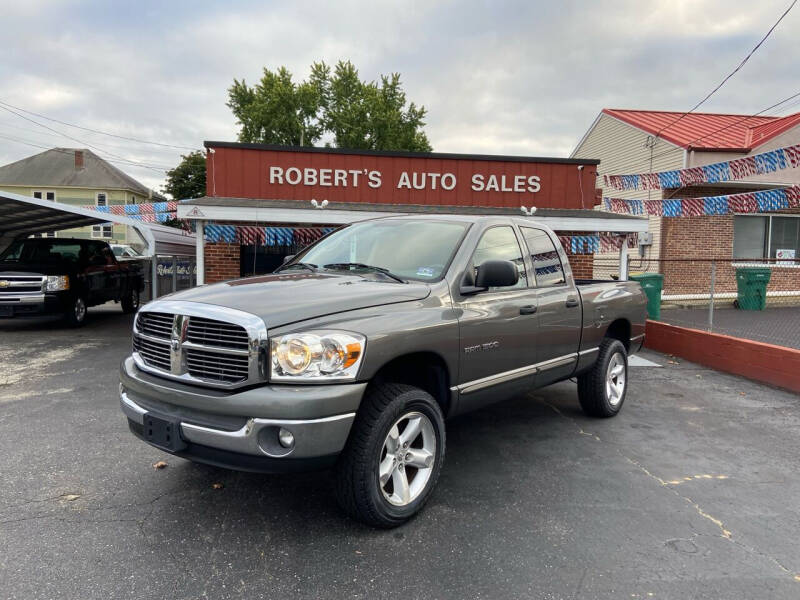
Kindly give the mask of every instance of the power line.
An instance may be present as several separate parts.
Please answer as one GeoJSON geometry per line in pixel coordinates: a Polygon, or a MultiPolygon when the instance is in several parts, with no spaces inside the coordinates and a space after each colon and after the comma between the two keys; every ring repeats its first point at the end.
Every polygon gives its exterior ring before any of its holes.
{"type": "Polygon", "coordinates": [[[139,166],[156,171],[161,171],[160,167],[153,167],[114,153],[99,147],[95,146],[84,141],[59,131],[36,121],[4,106],[0,105],[0,109],[5,110],[23,119],[62,136],[89,148],[102,152],[120,160],[128,161],[139,166]]]}
{"type": "MultiPolygon", "coordinates": [[[[688,148],[695,142],[702,140],[727,129],[761,115],[766,112],[772,110],[778,106],[796,98],[800,97],[800,91],[791,96],[758,112],[743,118],[718,129],[712,131],[692,140],[686,144],[688,148]]],[[[663,152],[658,154],[653,157],[654,159],[667,153],[663,152]]]]}
{"type": "Polygon", "coordinates": [[[731,73],[730,73],[708,94],[690,110],[684,113],[674,121],[663,127],[655,134],[657,138],[664,130],[671,127],[698,108],[712,96],[732,77],[741,69],[764,42],[768,38],[778,25],[796,4],[797,0],[793,0],[789,6],[768,31],[764,36],[731,73]]]}
{"type": "MultiPolygon", "coordinates": [[[[784,110],[800,102],[800,92],[797,92],[792,95],[771,105],[751,115],[745,116],[741,119],[707,133],[689,142],[687,146],[725,130],[772,110],[794,99],[798,99],[798,102],[794,102],[784,107],[780,110],[784,110]]],[[[677,147],[670,147],[670,148],[655,155],[651,158],[655,159],[680,149],[677,147]]],[[[628,168],[623,169],[619,166],[614,174],[620,174],[619,171],[625,173],[628,168]]],[[[598,173],[598,175],[609,175],[613,173],[598,173]]],[[[638,162],[639,158],[634,160],[638,162]]]]}
{"type": "Polygon", "coordinates": [[[195,151],[199,150],[198,148],[179,145],[168,144],[130,137],[120,135],[63,121],[15,106],[4,101],[0,100],[0,105],[4,105],[22,112],[33,115],[46,120],[82,130],[119,139],[169,148],[190,150],[195,151]]]}
{"type": "MultiPolygon", "coordinates": [[[[32,142],[21,138],[15,137],[0,133],[0,138],[36,148],[55,151],[64,154],[72,154],[72,152],[67,150],[32,142]]],[[[128,166],[134,166],[141,167],[142,165],[125,160],[102,158],[102,160],[112,163],[122,164],[128,166]]],[[[147,167],[160,172],[166,172],[165,169],[154,167],[147,167]]]]}

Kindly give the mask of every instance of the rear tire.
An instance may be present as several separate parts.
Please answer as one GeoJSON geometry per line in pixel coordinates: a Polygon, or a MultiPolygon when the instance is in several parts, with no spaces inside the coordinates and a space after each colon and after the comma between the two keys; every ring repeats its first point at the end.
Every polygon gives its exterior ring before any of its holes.
{"type": "Polygon", "coordinates": [[[87,312],[87,308],[85,300],[81,295],[76,295],[72,300],[67,311],[64,316],[66,323],[71,327],[75,327],[75,328],[83,326],[85,323],[87,312]]]}
{"type": "Polygon", "coordinates": [[[131,289],[120,301],[121,307],[123,312],[127,314],[133,313],[137,311],[140,305],[140,300],[139,291],[135,289],[131,289]]]}
{"type": "Polygon", "coordinates": [[[597,360],[591,370],[578,377],[578,398],[583,411],[590,416],[605,418],[615,416],[621,410],[627,391],[628,356],[625,347],[618,339],[606,338],[601,344],[597,360]]]}
{"type": "Polygon", "coordinates": [[[445,431],[443,415],[439,406],[432,396],[419,388],[403,384],[381,384],[370,388],[363,400],[344,450],[337,463],[335,491],[340,506],[351,517],[372,527],[391,528],[405,523],[421,509],[430,496],[440,473],[445,451],[445,431]]]}

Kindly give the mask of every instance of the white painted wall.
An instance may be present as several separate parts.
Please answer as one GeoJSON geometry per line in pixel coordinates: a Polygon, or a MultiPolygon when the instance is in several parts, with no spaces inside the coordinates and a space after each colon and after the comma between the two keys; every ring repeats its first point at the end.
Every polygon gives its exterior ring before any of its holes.
{"type": "MultiPolygon", "coordinates": [[[[601,159],[596,187],[603,190],[603,196],[636,199],[661,199],[661,190],[617,190],[613,188],[606,189],[603,182],[602,174],[622,174],[656,172],[684,168],[684,149],[659,138],[651,150],[647,142],[653,138],[651,134],[602,112],[589,131],[573,152],[572,157],[601,159]]],[[[661,229],[661,217],[649,217],[649,230],[653,235],[653,244],[648,255],[652,258],[658,258],[660,253],[661,229]]],[[[597,256],[605,262],[610,256],[597,256]]]]}

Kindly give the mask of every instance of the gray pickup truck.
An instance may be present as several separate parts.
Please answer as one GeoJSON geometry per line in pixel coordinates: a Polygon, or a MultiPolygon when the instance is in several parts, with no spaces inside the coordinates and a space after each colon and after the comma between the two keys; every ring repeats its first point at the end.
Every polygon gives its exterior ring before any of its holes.
{"type": "Polygon", "coordinates": [[[278,472],[334,466],[335,494],[345,512],[375,527],[396,527],[420,510],[434,488],[445,457],[445,418],[576,376],[579,402],[586,414],[610,418],[622,408],[627,388],[627,356],[641,347],[644,338],[646,298],[637,282],[575,281],[556,235],[532,218],[504,216],[410,215],[374,219],[340,228],[288,260],[276,273],[197,287],[150,303],[139,310],[134,323],[132,355],[121,362],[120,403],[134,434],[155,447],[191,460],[239,470],[278,472]]]}

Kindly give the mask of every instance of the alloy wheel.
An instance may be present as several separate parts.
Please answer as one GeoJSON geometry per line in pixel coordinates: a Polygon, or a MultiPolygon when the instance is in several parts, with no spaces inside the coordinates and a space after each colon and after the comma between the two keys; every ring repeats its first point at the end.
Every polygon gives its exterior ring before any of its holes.
{"type": "Polygon", "coordinates": [[[606,396],[610,405],[616,407],[621,401],[624,394],[626,382],[626,377],[625,360],[621,353],[614,353],[609,361],[606,376],[606,396]]]}
{"type": "Polygon", "coordinates": [[[436,437],[433,425],[428,417],[421,412],[413,411],[400,417],[389,430],[380,453],[378,464],[378,479],[382,494],[389,503],[395,506],[406,506],[415,500],[425,489],[433,471],[436,451],[436,437]]]}
{"type": "Polygon", "coordinates": [[[84,301],[81,297],[77,297],[74,303],[73,309],[74,313],[75,321],[79,323],[83,321],[85,317],[86,313],[86,306],[84,301]]]}

